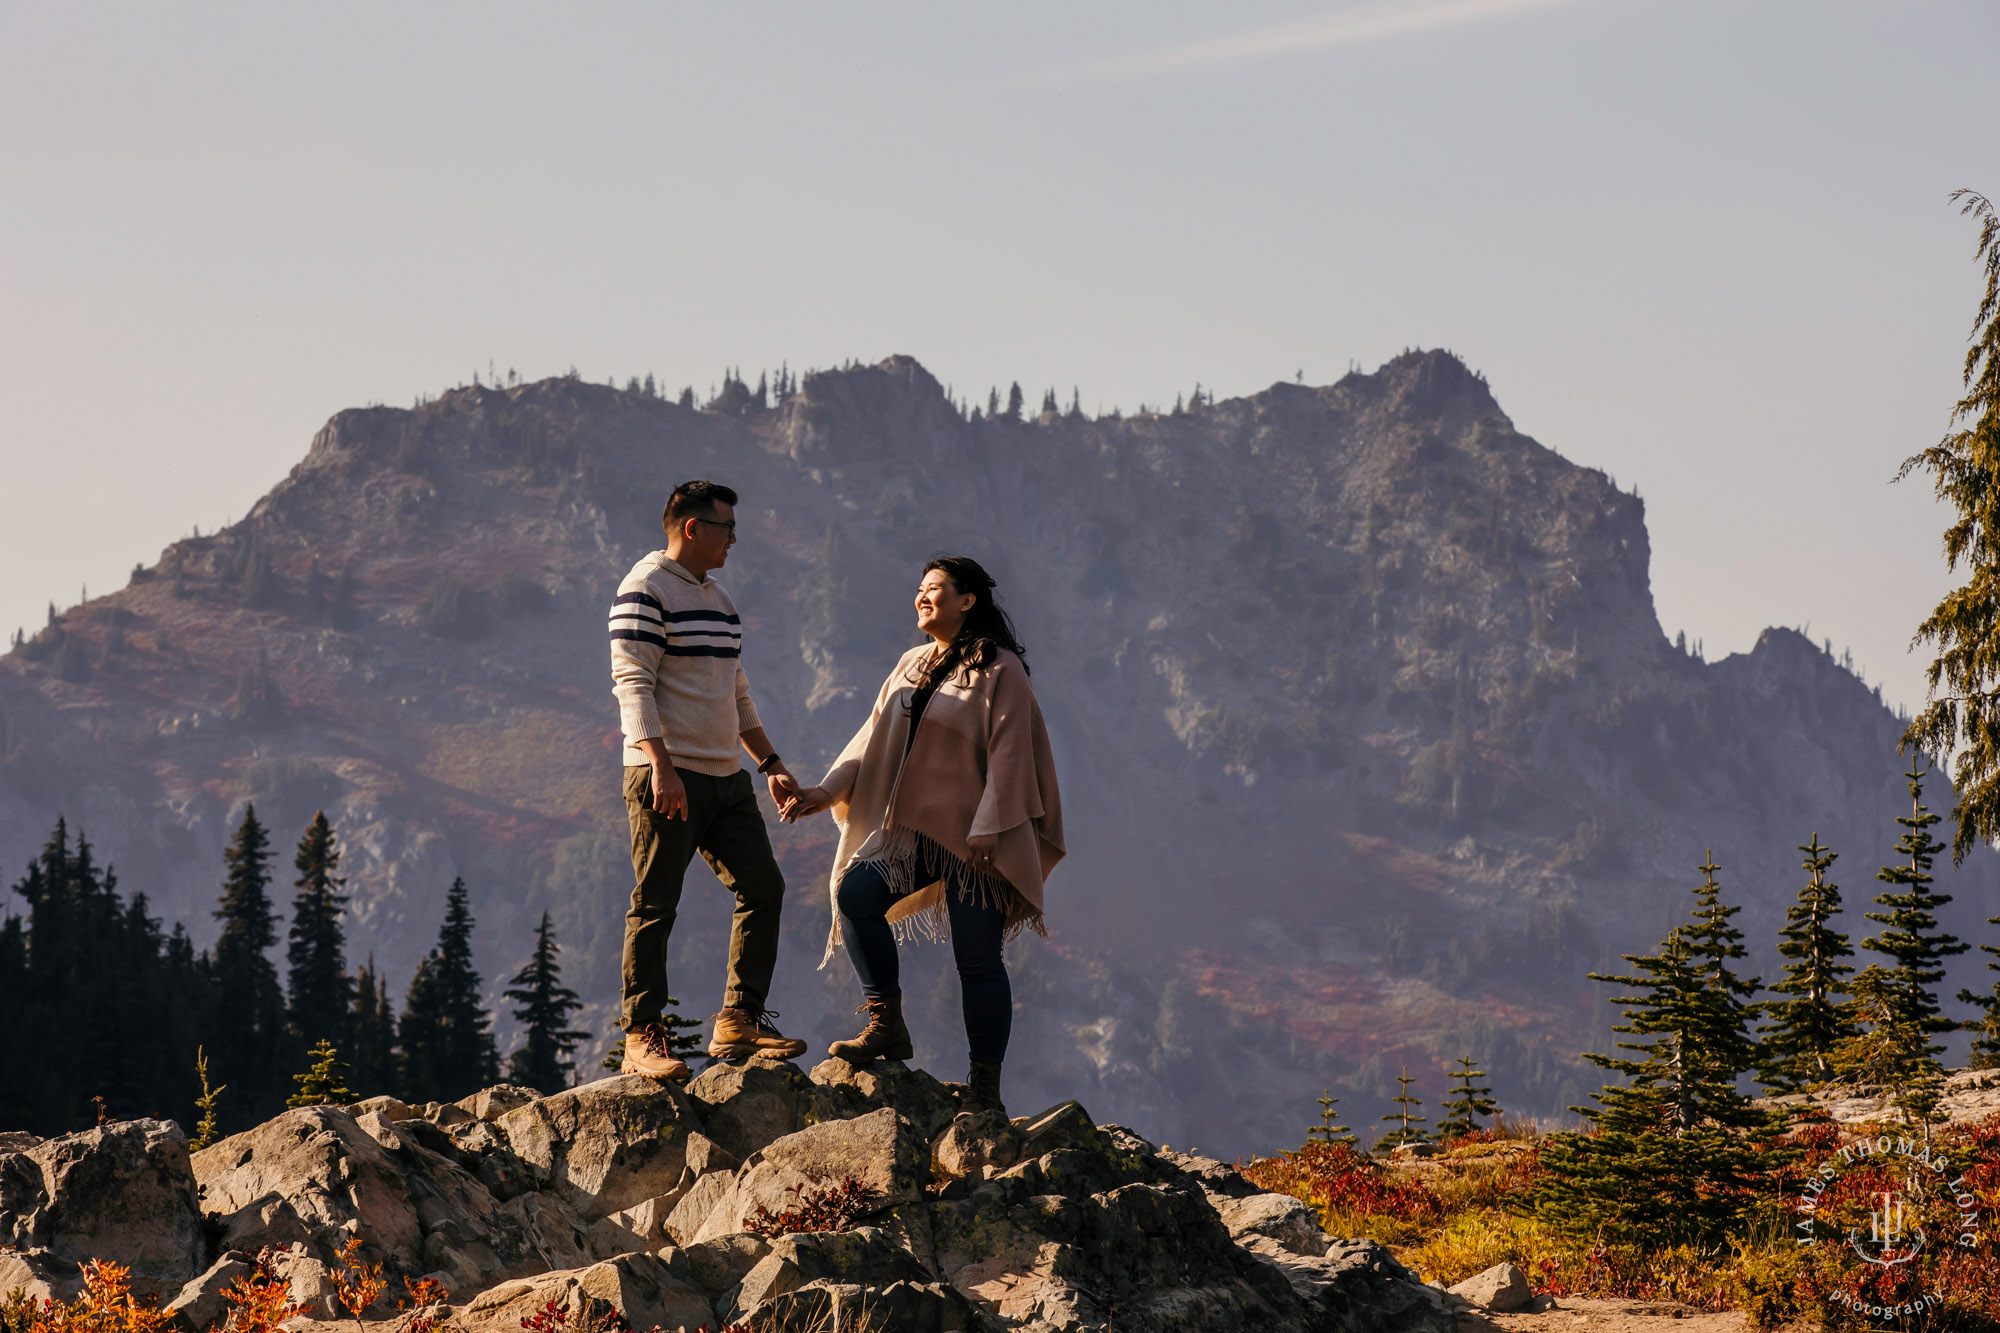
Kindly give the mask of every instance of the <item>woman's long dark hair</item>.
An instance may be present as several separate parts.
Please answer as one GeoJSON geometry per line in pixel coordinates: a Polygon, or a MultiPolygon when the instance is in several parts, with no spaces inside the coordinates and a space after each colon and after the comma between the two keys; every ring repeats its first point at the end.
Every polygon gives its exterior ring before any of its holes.
{"type": "Polygon", "coordinates": [[[975,600],[950,643],[924,669],[917,687],[928,692],[958,674],[968,684],[972,673],[990,664],[1003,648],[1020,658],[1026,671],[1025,653],[1010,618],[994,598],[995,581],[976,561],[964,556],[937,556],[923,567],[922,575],[935,570],[945,574],[958,594],[974,596],[975,600]]]}

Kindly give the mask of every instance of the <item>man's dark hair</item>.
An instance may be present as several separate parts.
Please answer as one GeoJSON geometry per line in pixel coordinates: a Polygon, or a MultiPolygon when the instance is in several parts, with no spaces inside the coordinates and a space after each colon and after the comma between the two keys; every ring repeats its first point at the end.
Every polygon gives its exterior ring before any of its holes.
{"type": "Polygon", "coordinates": [[[695,480],[680,484],[671,494],[663,511],[662,528],[670,533],[684,520],[691,517],[704,518],[712,516],[718,503],[733,507],[737,502],[737,493],[729,487],[708,480],[695,480]]]}

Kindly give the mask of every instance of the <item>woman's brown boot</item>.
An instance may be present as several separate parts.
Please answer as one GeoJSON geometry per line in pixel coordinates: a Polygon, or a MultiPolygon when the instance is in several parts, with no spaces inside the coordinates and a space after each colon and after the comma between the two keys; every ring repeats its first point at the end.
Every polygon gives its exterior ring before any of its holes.
{"type": "Polygon", "coordinates": [[[961,1102],[961,1110],[966,1111],[992,1110],[1006,1115],[1000,1094],[1001,1066],[1000,1062],[971,1061],[966,1092],[961,1102]]]}
{"type": "Polygon", "coordinates": [[[868,1014],[868,1023],[861,1033],[853,1039],[831,1043],[829,1055],[857,1064],[879,1059],[908,1060],[914,1056],[911,1038],[903,1018],[900,995],[865,1001],[857,1011],[868,1014]]]}

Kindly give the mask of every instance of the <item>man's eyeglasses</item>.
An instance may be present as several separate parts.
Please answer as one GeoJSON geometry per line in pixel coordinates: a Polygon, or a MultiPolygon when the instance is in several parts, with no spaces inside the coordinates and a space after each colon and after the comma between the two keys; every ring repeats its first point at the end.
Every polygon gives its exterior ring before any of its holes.
{"type": "Polygon", "coordinates": [[[735,520],[719,521],[696,517],[697,522],[726,528],[733,537],[737,525],[735,520]]]}

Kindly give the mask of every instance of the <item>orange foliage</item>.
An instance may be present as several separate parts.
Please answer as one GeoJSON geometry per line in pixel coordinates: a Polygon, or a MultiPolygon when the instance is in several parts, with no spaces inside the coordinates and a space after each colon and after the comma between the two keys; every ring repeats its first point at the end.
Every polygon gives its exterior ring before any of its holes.
{"type": "Polygon", "coordinates": [[[83,1291],[73,1303],[43,1301],[30,1320],[29,1333],[157,1333],[173,1324],[175,1317],[158,1308],[156,1302],[137,1300],[130,1292],[130,1268],[109,1261],[92,1261],[82,1266],[83,1291]]]}

